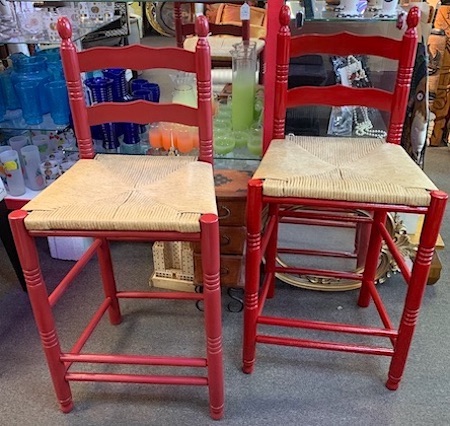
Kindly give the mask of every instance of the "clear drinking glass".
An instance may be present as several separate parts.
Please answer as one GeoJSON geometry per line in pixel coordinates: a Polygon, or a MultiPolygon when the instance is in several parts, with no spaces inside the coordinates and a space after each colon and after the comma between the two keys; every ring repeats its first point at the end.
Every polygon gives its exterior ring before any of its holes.
{"type": "Polygon", "coordinates": [[[32,41],[37,41],[42,35],[44,31],[43,20],[43,16],[42,12],[34,12],[26,11],[17,14],[17,18],[19,26],[23,34],[27,36],[32,41]]]}
{"type": "Polygon", "coordinates": [[[25,171],[26,181],[26,185],[31,189],[36,191],[41,190],[45,187],[45,180],[40,169],[40,165],[41,161],[38,147],[34,145],[28,145],[21,148],[20,152],[23,166],[25,171]]]}

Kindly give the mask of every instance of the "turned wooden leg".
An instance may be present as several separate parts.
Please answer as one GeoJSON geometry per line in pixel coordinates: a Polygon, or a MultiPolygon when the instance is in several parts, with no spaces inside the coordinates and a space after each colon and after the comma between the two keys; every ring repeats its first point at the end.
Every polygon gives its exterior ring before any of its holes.
{"type": "MultiPolygon", "coordinates": [[[[276,223],[271,233],[267,247],[265,255],[266,261],[266,271],[269,273],[273,272],[272,278],[269,284],[269,288],[267,298],[273,298],[275,293],[275,279],[276,281],[274,270],[275,270],[277,253],[278,235],[279,217],[278,219],[279,206],[272,203],[269,207],[269,218],[276,217],[277,219],[276,223]]],[[[260,254],[264,257],[264,252],[260,254]]]]}
{"type": "Polygon", "coordinates": [[[72,397],[69,382],[65,379],[66,369],[64,363],[60,360],[61,350],[54,319],[50,304],[49,304],[47,291],[40,268],[38,255],[34,240],[28,233],[25,227],[24,220],[27,216],[27,212],[19,210],[10,214],[9,218],[14,239],[22,266],[27,287],[30,301],[43,348],[47,361],[57,398],[59,402],[61,410],[66,413],[71,411],[73,407],[72,397]]]}
{"type": "Polygon", "coordinates": [[[425,216],[424,223],[417,252],[411,274],[411,278],[409,283],[403,312],[400,323],[398,335],[394,349],[394,354],[390,366],[386,387],[391,390],[396,390],[398,387],[403,374],[410,346],[416,325],[435,248],[448,197],[448,195],[440,191],[433,191],[431,194],[431,201],[428,212],[425,216]]]}
{"type": "Polygon", "coordinates": [[[261,245],[261,218],[262,196],[262,182],[258,180],[250,180],[248,184],[247,203],[247,229],[246,252],[245,286],[244,293],[244,325],[243,348],[243,372],[248,374],[253,371],[255,359],[257,322],[258,312],[258,302],[260,279],[261,245]]]}
{"type": "Polygon", "coordinates": [[[208,214],[201,217],[201,240],[202,260],[205,326],[207,345],[208,382],[210,401],[210,414],[213,419],[218,420],[223,417],[224,407],[224,383],[222,338],[221,307],[220,262],[219,225],[217,215],[208,214]]]}
{"type": "Polygon", "coordinates": [[[109,312],[110,323],[114,325],[120,324],[122,320],[119,303],[117,296],[117,290],[114,276],[109,244],[107,240],[103,237],[102,242],[97,251],[105,296],[110,298],[111,302],[108,312],[109,312]]]}
{"type": "Polygon", "coordinates": [[[361,307],[368,307],[371,298],[369,288],[369,283],[374,284],[376,272],[378,266],[380,253],[382,244],[382,237],[379,231],[379,225],[383,225],[386,221],[387,213],[385,212],[376,211],[374,214],[370,238],[365,262],[362,282],[359,294],[358,305],[361,307]]]}

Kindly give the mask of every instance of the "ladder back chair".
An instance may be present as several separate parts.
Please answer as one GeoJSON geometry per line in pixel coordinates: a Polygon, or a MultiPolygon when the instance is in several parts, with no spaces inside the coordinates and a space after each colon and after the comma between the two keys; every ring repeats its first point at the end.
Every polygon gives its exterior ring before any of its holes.
{"type": "MultiPolygon", "coordinates": [[[[244,2],[237,2],[241,4],[231,4],[221,3],[218,10],[215,23],[209,22],[209,29],[210,33],[208,39],[211,50],[211,58],[212,68],[231,68],[232,64],[232,58],[230,52],[236,43],[252,41],[256,43],[256,51],[259,63],[259,82],[263,83],[264,65],[264,48],[265,44],[264,39],[257,34],[254,38],[251,32],[262,32],[260,31],[252,31],[251,19],[239,21],[221,22],[227,15],[226,10],[231,7],[234,16],[244,2]]],[[[174,14],[177,46],[193,52],[197,41],[195,34],[194,22],[183,22],[182,6],[185,2],[176,2],[174,5],[174,14]]],[[[257,28],[264,28],[265,24],[265,10],[260,8],[250,7],[250,15],[257,14],[262,25],[257,28]]],[[[207,2],[210,4],[215,2],[207,2]]]]}
{"type": "Polygon", "coordinates": [[[253,372],[257,343],[388,356],[391,360],[386,387],[392,390],[397,389],[404,370],[448,196],[437,188],[399,145],[416,50],[419,13],[417,7],[412,8],[407,17],[407,28],[401,40],[378,36],[364,36],[346,33],[328,35],[306,34],[290,38],[290,14],[288,6],[283,6],[280,15],[281,26],[277,37],[277,58],[273,139],[266,147],[261,163],[248,186],[246,269],[244,315],[243,372],[253,372]],[[357,280],[361,283],[357,304],[366,308],[372,300],[381,319],[382,327],[331,322],[288,317],[281,312],[277,315],[263,315],[265,302],[275,296],[275,274],[284,273],[357,280]],[[321,268],[283,266],[277,262],[277,254],[339,256],[333,252],[278,247],[279,223],[301,223],[302,219],[313,220],[315,225],[332,221],[344,224],[349,222],[368,224],[370,233],[363,271],[348,272],[321,268]],[[380,56],[399,61],[394,92],[375,88],[358,88],[338,86],[287,88],[289,58],[312,53],[347,56],[355,54],[380,56]],[[387,139],[319,137],[285,137],[284,129],[286,108],[316,104],[332,106],[360,105],[390,112],[387,139]],[[382,241],[387,245],[408,285],[402,313],[398,326],[391,320],[375,285],[375,272],[378,265],[382,241]],[[385,225],[388,212],[416,213],[424,216],[424,225],[412,268],[406,262],[385,225]],[[288,337],[271,331],[276,327],[310,330],[386,338],[388,344],[368,345],[333,341],[288,337]],[[344,211],[369,211],[368,217],[349,217],[344,211]],[[267,205],[268,215],[263,226],[261,215],[267,205]],[[259,271],[264,259],[264,270],[259,271]]]}
{"type": "Polygon", "coordinates": [[[70,103],[81,159],[65,174],[20,210],[11,213],[10,220],[37,325],[60,407],[64,413],[73,409],[70,381],[91,381],[204,386],[209,389],[210,415],[215,420],[223,416],[224,403],[219,265],[219,235],[213,176],[212,121],[209,47],[207,42],[208,24],[205,17],[198,17],[196,24],[198,43],[195,53],[176,48],[153,48],[137,45],[122,47],[99,47],[77,52],[73,42],[71,26],[67,18],[59,18],[58,29],[61,39],[61,55],[69,92],[70,103]],[[120,299],[137,299],[203,301],[206,348],[196,356],[181,356],[86,353],[83,347],[104,314],[108,312],[111,324],[118,325],[121,321],[120,299]],[[140,291],[121,291],[116,288],[109,246],[109,240],[146,241],[175,241],[200,242],[203,256],[203,293],[140,291]],[[162,104],[139,100],[126,103],[110,102],[86,106],[81,73],[106,68],[128,68],[134,70],[157,68],[175,69],[197,74],[198,109],[178,104],[162,104]],[[129,122],[144,124],[155,121],[174,122],[199,128],[199,157],[159,157],[132,155],[95,155],[90,132],[91,126],[112,122],[129,122]],[[63,352],[56,329],[52,308],[81,270],[96,253],[98,258],[104,291],[104,300],[72,348],[63,352]],[[92,237],[94,242],[49,296],[40,267],[34,239],[44,236],[73,236],[92,237]],[[196,367],[201,372],[196,375],[183,375],[181,368],[179,375],[128,374],[80,372],[73,368],[80,363],[98,363],[142,365],[169,367],[196,367]]]}

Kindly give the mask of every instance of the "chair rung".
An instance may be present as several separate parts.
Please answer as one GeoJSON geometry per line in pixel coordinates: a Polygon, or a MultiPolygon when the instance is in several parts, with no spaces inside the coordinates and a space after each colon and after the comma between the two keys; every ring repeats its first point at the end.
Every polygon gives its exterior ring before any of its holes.
{"type": "Polygon", "coordinates": [[[53,307],[64,293],[68,287],[74,280],[79,274],[96,253],[97,249],[102,243],[100,239],[95,239],[85,252],[69,271],[50,295],[48,299],[51,306],[53,307]]]}
{"type": "Polygon", "coordinates": [[[122,354],[113,355],[105,354],[73,354],[68,353],[60,355],[60,360],[64,362],[100,363],[115,364],[144,365],[169,366],[192,367],[206,367],[207,363],[205,358],[171,357],[155,356],[128,355],[122,354]]]}
{"type": "Polygon", "coordinates": [[[280,254],[305,255],[312,256],[335,257],[338,258],[347,258],[356,259],[357,257],[356,253],[346,252],[335,251],[315,250],[304,249],[282,248],[278,248],[277,251],[280,254]]]}
{"type": "Polygon", "coordinates": [[[348,352],[386,356],[392,356],[394,352],[392,349],[381,347],[375,347],[359,345],[344,343],[324,341],[318,341],[303,339],[288,338],[268,335],[256,335],[256,342],[261,343],[276,345],[307,348],[314,349],[331,350],[335,351],[348,352]]]}
{"type": "Polygon", "coordinates": [[[347,272],[337,271],[331,270],[313,269],[290,267],[276,267],[275,270],[276,273],[284,273],[291,274],[308,275],[319,276],[349,279],[358,281],[362,281],[362,274],[347,272]]]}
{"type": "Polygon", "coordinates": [[[343,222],[328,220],[323,220],[308,218],[284,218],[279,220],[279,223],[289,224],[296,225],[303,225],[318,226],[325,227],[342,228],[346,228],[353,229],[357,226],[351,223],[343,222]]]}
{"type": "Polygon", "coordinates": [[[103,382],[126,383],[149,384],[176,385],[185,385],[208,386],[208,380],[206,377],[194,376],[167,376],[145,375],[120,374],[98,373],[74,372],[65,374],[65,379],[69,381],[80,381],[103,382]]]}
{"type": "MultiPolygon", "coordinates": [[[[111,304],[111,300],[108,296],[102,303],[94,314],[76,342],[71,349],[71,353],[79,353],[87,341],[94,331],[96,327],[111,304]]],[[[68,368],[70,367],[70,363],[67,367],[68,368]]]]}
{"type": "Polygon", "coordinates": [[[397,337],[398,333],[397,330],[372,327],[363,327],[356,325],[340,323],[334,323],[318,321],[309,321],[294,319],[276,317],[260,316],[257,321],[258,324],[297,328],[318,330],[325,331],[340,332],[344,333],[366,335],[384,337],[397,337]]]}
{"type": "Polygon", "coordinates": [[[118,298],[131,298],[154,299],[163,299],[186,300],[204,300],[204,293],[197,293],[175,292],[149,292],[127,291],[120,291],[116,294],[118,298]]]}
{"type": "Polygon", "coordinates": [[[343,212],[343,214],[338,214],[328,213],[322,210],[320,211],[311,211],[303,210],[291,211],[285,210],[278,213],[279,217],[286,218],[293,218],[314,219],[334,221],[338,222],[359,223],[372,223],[372,218],[362,216],[350,215],[346,212],[343,212]]]}

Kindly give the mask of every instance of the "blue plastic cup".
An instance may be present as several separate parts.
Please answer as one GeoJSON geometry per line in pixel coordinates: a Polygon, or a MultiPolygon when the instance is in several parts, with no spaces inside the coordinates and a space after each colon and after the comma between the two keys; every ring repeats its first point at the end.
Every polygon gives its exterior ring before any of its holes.
{"type": "Polygon", "coordinates": [[[145,89],[150,90],[151,94],[151,99],[148,99],[153,102],[159,103],[160,99],[160,88],[158,84],[154,83],[146,83],[141,86],[141,89],[145,89]]]}
{"type": "Polygon", "coordinates": [[[132,93],[136,90],[140,89],[142,86],[143,85],[149,83],[147,79],[134,79],[130,81],[130,92],[132,93]]]}
{"type": "Polygon", "coordinates": [[[50,113],[53,120],[56,125],[65,125],[69,124],[70,111],[68,93],[66,83],[67,82],[59,80],[61,81],[55,81],[45,84],[49,98],[50,104],[50,113]]]}
{"type": "Polygon", "coordinates": [[[39,81],[24,81],[16,84],[15,88],[21,104],[23,118],[28,125],[35,125],[39,124],[43,122],[43,115],[41,111],[41,107],[39,95],[40,94],[39,85],[39,81]]]}

